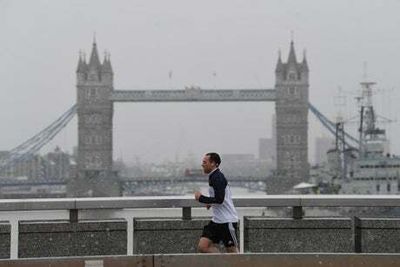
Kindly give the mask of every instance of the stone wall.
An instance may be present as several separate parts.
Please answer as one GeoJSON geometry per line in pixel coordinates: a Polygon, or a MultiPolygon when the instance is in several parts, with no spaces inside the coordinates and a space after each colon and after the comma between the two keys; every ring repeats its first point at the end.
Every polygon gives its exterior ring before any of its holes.
{"type": "Polygon", "coordinates": [[[244,226],[244,252],[338,252],[353,252],[353,238],[352,223],[351,219],[343,218],[306,218],[299,220],[287,218],[245,217],[244,226]]]}
{"type": "MultiPolygon", "coordinates": [[[[378,218],[370,219],[330,218],[307,218],[301,219],[257,217],[244,217],[244,252],[290,253],[294,252],[317,253],[352,253],[356,252],[371,253],[400,253],[400,219],[386,219],[378,218]]],[[[18,248],[18,258],[77,256],[115,255],[127,255],[127,221],[114,219],[99,221],[81,221],[74,223],[67,221],[21,221],[19,225],[18,248]]],[[[194,218],[190,220],[183,220],[179,218],[139,218],[133,220],[133,254],[163,254],[196,253],[198,243],[204,226],[209,222],[210,218],[194,218]]],[[[0,258],[6,259],[10,257],[10,225],[6,223],[0,223],[0,258]]]]}
{"type": "Polygon", "coordinates": [[[71,223],[67,221],[28,221],[20,222],[19,227],[19,247],[18,252],[19,258],[38,257],[48,257],[92,255],[126,255],[127,251],[127,226],[126,221],[120,220],[108,221],[83,221],[76,223],[71,223]]]}
{"type": "Polygon", "coordinates": [[[150,219],[147,218],[143,219],[134,219],[134,254],[150,254],[157,253],[155,254],[180,253],[195,253],[197,250],[197,245],[202,233],[203,227],[208,223],[210,219],[204,218],[194,218],[191,220],[183,220],[179,218],[164,218],[150,219]]]}
{"type": "Polygon", "coordinates": [[[361,232],[361,252],[366,253],[400,253],[400,219],[396,218],[384,218],[386,219],[378,218],[361,218],[358,224],[358,228],[361,232]]]}
{"type": "Polygon", "coordinates": [[[11,228],[9,224],[7,223],[0,222],[0,259],[5,259],[10,258],[10,232],[11,228]]]}

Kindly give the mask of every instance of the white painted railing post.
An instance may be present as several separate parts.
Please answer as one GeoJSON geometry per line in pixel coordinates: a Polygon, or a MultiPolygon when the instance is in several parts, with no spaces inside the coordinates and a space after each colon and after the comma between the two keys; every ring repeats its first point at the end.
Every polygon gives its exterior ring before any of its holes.
{"type": "Polygon", "coordinates": [[[18,246],[19,228],[19,219],[17,218],[15,219],[11,219],[10,222],[11,227],[10,236],[10,259],[18,259],[18,246]]]}
{"type": "Polygon", "coordinates": [[[127,220],[127,255],[130,256],[134,254],[134,246],[133,248],[134,240],[134,221],[133,223],[134,217],[132,216],[128,216],[124,218],[127,220]]]}

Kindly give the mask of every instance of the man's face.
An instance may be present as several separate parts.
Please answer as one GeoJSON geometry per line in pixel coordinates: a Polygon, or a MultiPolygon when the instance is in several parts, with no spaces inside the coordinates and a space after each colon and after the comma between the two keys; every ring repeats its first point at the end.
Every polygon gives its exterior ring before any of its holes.
{"type": "Polygon", "coordinates": [[[209,173],[214,169],[216,168],[216,163],[210,161],[210,156],[206,155],[203,157],[202,164],[203,165],[201,165],[203,169],[204,173],[208,174],[209,173]]]}

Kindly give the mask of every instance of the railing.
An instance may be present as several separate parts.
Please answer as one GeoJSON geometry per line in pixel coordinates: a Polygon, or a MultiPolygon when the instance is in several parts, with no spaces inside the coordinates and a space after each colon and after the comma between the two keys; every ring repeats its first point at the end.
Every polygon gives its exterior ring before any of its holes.
{"type": "MultiPolygon", "coordinates": [[[[75,222],[79,210],[90,210],[123,209],[154,208],[182,208],[182,217],[185,219],[190,219],[189,215],[192,207],[203,207],[204,205],[187,196],[162,196],[158,197],[116,197],[94,198],[64,198],[42,199],[6,199],[0,200],[0,212],[7,211],[69,210],[70,214],[70,220],[75,222]]],[[[300,195],[265,195],[267,196],[234,197],[234,203],[236,207],[293,207],[293,218],[299,218],[298,213],[305,207],[400,207],[400,195],[300,195]]]]}
{"type": "MultiPolygon", "coordinates": [[[[20,221],[29,220],[68,219],[72,222],[77,222],[80,217],[80,213],[84,213],[89,211],[106,212],[112,210],[111,214],[116,218],[125,218],[127,222],[127,255],[133,255],[133,219],[136,216],[129,212],[130,210],[141,209],[158,209],[162,208],[171,209],[182,209],[182,219],[189,220],[192,218],[192,208],[204,207],[204,205],[194,200],[193,197],[173,196],[163,196],[161,197],[124,197],[102,198],[73,198],[51,199],[8,199],[0,200],[0,221],[9,221],[11,226],[11,259],[18,258],[18,226],[20,221]]],[[[303,208],[310,207],[400,207],[400,196],[394,195],[317,195],[268,195],[264,196],[240,197],[234,198],[235,206],[239,208],[248,207],[292,207],[293,219],[302,219],[303,215],[303,208]]],[[[241,222],[240,227],[241,236],[243,233],[243,225],[241,222]]]]}

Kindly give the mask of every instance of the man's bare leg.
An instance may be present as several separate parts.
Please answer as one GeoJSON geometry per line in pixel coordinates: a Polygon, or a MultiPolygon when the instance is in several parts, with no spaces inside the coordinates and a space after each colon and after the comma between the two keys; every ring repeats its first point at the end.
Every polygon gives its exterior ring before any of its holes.
{"type": "Polygon", "coordinates": [[[235,246],[230,246],[232,247],[226,247],[226,252],[229,253],[239,253],[239,249],[235,246]]]}
{"type": "Polygon", "coordinates": [[[203,237],[201,237],[198,246],[198,252],[203,253],[220,253],[219,249],[216,247],[210,239],[203,237]]]}

